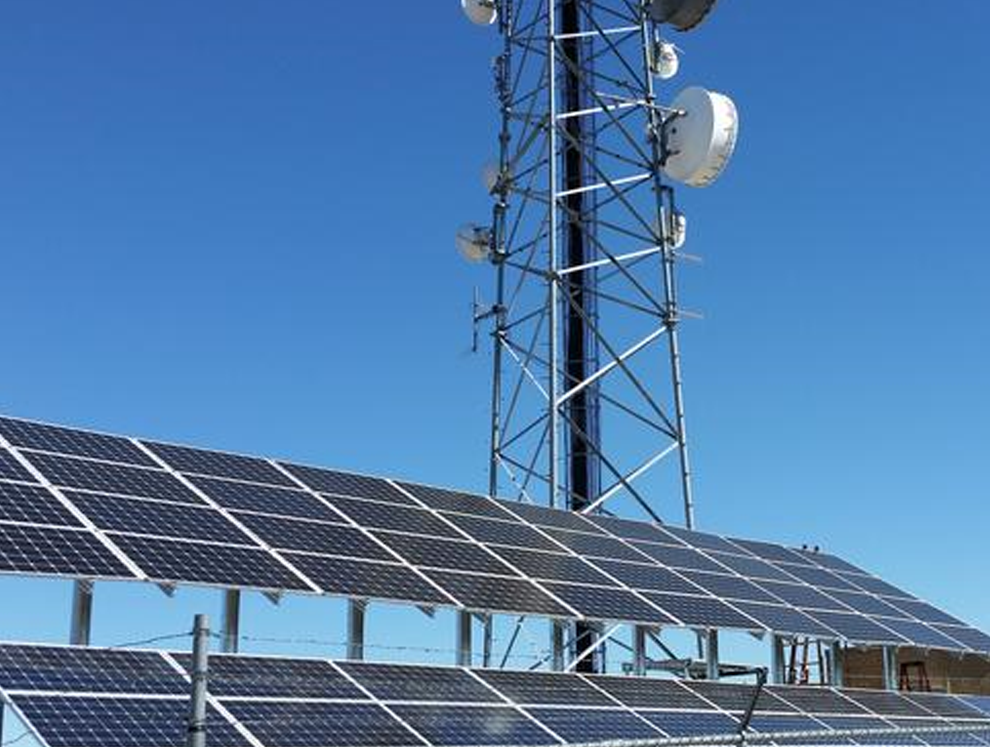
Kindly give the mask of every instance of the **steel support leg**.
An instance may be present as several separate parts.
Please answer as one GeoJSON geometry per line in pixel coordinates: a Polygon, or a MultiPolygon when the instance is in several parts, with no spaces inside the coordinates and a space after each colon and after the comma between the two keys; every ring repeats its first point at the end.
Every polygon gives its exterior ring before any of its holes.
{"type": "Polygon", "coordinates": [[[70,629],[70,641],[72,645],[86,646],[90,644],[92,620],[92,612],[94,589],[94,583],[89,580],[77,580],[74,585],[72,604],[72,615],[70,629]]]}
{"type": "Polygon", "coordinates": [[[367,605],[366,600],[356,599],[351,599],[348,603],[347,634],[347,660],[360,661],[364,659],[365,639],[365,621],[367,605]]]}
{"type": "Polygon", "coordinates": [[[553,671],[563,671],[565,667],[565,623],[561,621],[552,621],[551,633],[552,667],[553,671]]]}
{"type": "Polygon", "coordinates": [[[483,633],[483,642],[482,665],[485,669],[491,667],[491,661],[493,649],[493,615],[489,614],[484,616],[483,633]]]}
{"type": "Polygon", "coordinates": [[[706,638],[706,676],[709,681],[718,681],[720,677],[719,646],[719,638],[717,630],[708,630],[706,638]]]}
{"type": "Polygon", "coordinates": [[[784,639],[774,634],[771,638],[771,680],[773,684],[778,685],[786,684],[786,677],[785,673],[786,667],[784,652],[784,639]]]}
{"type": "Polygon", "coordinates": [[[829,677],[829,683],[835,687],[844,687],[844,670],[843,651],[841,645],[836,642],[831,645],[829,649],[830,668],[829,677]]]}
{"type": "Polygon", "coordinates": [[[221,626],[221,648],[224,653],[237,653],[239,647],[240,631],[240,608],[241,594],[239,590],[229,589],[224,592],[221,626]]]}
{"type": "Polygon", "coordinates": [[[192,683],[188,718],[186,747],[206,747],[207,733],[207,694],[208,672],[208,655],[210,634],[208,616],[199,614],[194,617],[192,672],[192,683]]]}
{"type": "Polygon", "coordinates": [[[642,626],[633,626],[633,673],[637,676],[645,676],[647,665],[647,629],[642,626]]]}
{"type": "Polygon", "coordinates": [[[898,677],[898,660],[896,647],[890,646],[886,646],[882,648],[882,669],[883,689],[896,692],[899,688],[898,677]]]}
{"type": "Polygon", "coordinates": [[[471,613],[467,612],[457,612],[456,651],[456,662],[458,666],[465,667],[470,667],[472,663],[472,633],[473,617],[471,613]]]}

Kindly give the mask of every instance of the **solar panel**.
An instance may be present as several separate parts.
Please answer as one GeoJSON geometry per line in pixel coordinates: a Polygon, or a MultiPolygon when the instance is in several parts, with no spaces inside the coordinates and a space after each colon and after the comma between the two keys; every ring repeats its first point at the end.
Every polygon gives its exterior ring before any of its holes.
{"type": "Polygon", "coordinates": [[[665,624],[675,622],[672,618],[632,593],[624,589],[546,582],[541,585],[585,617],[596,620],[637,622],[655,624],[665,624]]]}
{"type": "Polygon", "coordinates": [[[400,718],[434,745],[548,745],[556,741],[535,723],[512,708],[495,706],[447,706],[395,705],[390,707],[400,718]]]}
{"type": "Polygon", "coordinates": [[[422,702],[505,703],[495,692],[481,683],[466,671],[460,669],[407,665],[343,662],[338,665],[377,699],[385,701],[422,702]]]}
{"type": "Polygon", "coordinates": [[[915,600],[911,600],[889,599],[889,603],[908,614],[924,622],[945,624],[950,625],[965,625],[962,621],[924,602],[915,600]]]}
{"type": "Polygon", "coordinates": [[[560,617],[573,617],[573,614],[527,580],[470,574],[449,571],[427,570],[426,574],[469,609],[481,611],[498,611],[524,613],[560,617]]]}
{"type": "Polygon", "coordinates": [[[730,600],[740,600],[776,604],[779,600],[760,587],[738,576],[691,571],[680,571],[685,578],[709,592],[718,597],[730,600]]]}
{"type": "Polygon", "coordinates": [[[958,650],[959,645],[951,638],[930,626],[918,621],[886,618],[876,618],[878,622],[914,644],[919,646],[950,650],[958,650]]]}
{"type": "Polygon", "coordinates": [[[600,535],[604,534],[597,525],[578,513],[551,509],[546,507],[518,502],[510,502],[504,501],[500,503],[506,510],[535,525],[600,535]]]}
{"type": "Polygon", "coordinates": [[[453,514],[444,514],[444,516],[473,538],[486,544],[501,545],[554,552],[561,552],[560,546],[547,538],[531,527],[515,521],[501,521],[478,517],[453,514]]]}
{"type": "Polygon", "coordinates": [[[477,544],[466,541],[443,540],[411,535],[381,532],[375,532],[376,536],[413,565],[443,569],[470,571],[492,575],[516,576],[515,572],[477,544]]]}
{"type": "Polygon", "coordinates": [[[310,494],[302,490],[293,490],[261,485],[195,476],[190,476],[190,480],[194,485],[218,504],[226,508],[292,517],[315,519],[341,523],[342,518],[340,514],[310,494]]]}
{"type": "MultiPolygon", "coordinates": [[[[825,724],[809,716],[797,715],[780,715],[754,714],[749,726],[751,730],[758,733],[771,734],[781,732],[820,731],[827,729],[825,724]]],[[[820,739],[817,743],[823,743],[820,739]]]]}
{"type": "Polygon", "coordinates": [[[676,540],[667,533],[654,524],[601,515],[589,515],[587,519],[615,536],[628,540],[636,540],[657,543],[672,543],[676,544],[676,540]]]}
{"type": "MultiPolygon", "coordinates": [[[[890,722],[877,717],[821,715],[816,718],[831,729],[840,730],[883,729],[889,730],[897,727],[890,722]]],[[[871,737],[867,736],[860,736],[856,738],[855,743],[866,745],[912,745],[916,746],[922,743],[909,735],[884,734],[871,737]]],[[[850,741],[846,743],[854,743],[850,741]]]]}
{"type": "Polygon", "coordinates": [[[0,433],[12,446],[33,450],[53,452],[109,461],[148,466],[158,466],[142,450],[127,438],[14,419],[0,417],[0,433]]]}
{"type": "Polygon", "coordinates": [[[477,516],[512,520],[512,516],[495,501],[485,497],[467,493],[411,483],[401,482],[401,487],[408,491],[424,504],[434,509],[477,516]]]}
{"type": "Polygon", "coordinates": [[[108,577],[122,579],[135,578],[134,574],[104,545],[87,530],[44,528],[0,523],[0,572],[64,576],[76,578],[108,577]]]}
{"type": "Polygon", "coordinates": [[[108,650],[88,648],[47,645],[4,645],[0,646],[0,689],[23,691],[66,691],[107,693],[188,694],[189,685],[165,660],[160,653],[152,651],[108,650]]]}
{"type": "Polygon", "coordinates": [[[361,530],[342,524],[333,524],[317,521],[297,520],[272,516],[236,512],[237,518],[269,545],[279,549],[300,551],[309,553],[378,560],[394,561],[395,557],[361,530]]]}
{"type": "Polygon", "coordinates": [[[540,580],[552,580],[576,583],[607,585],[613,583],[588,563],[573,555],[526,550],[519,548],[497,546],[492,549],[501,557],[528,577],[540,580]]]}
{"type": "MultiPolygon", "coordinates": [[[[736,685],[725,683],[701,681],[693,681],[684,683],[690,690],[723,710],[733,712],[744,712],[748,710],[757,694],[757,689],[755,685],[736,685]]],[[[768,712],[785,713],[797,710],[794,706],[774,695],[767,688],[760,690],[756,702],[756,710],[760,712],[768,712]]]]}
{"type": "Polygon", "coordinates": [[[313,591],[305,582],[265,551],[254,548],[113,534],[112,539],[151,579],[161,582],[180,582],[231,587],[277,590],[313,591]]]}
{"type": "MultiPolygon", "coordinates": [[[[933,732],[921,734],[916,737],[922,744],[933,745],[971,745],[975,747],[983,743],[972,734],[963,732],[933,732]]],[[[889,718],[888,721],[897,726],[904,729],[917,728],[944,728],[950,726],[948,722],[932,719],[917,719],[889,718]]]]}
{"type": "Polygon", "coordinates": [[[905,640],[899,635],[875,622],[870,619],[858,614],[814,610],[808,614],[839,634],[847,640],[859,643],[881,643],[904,644],[905,640]]]}
{"type": "Polygon", "coordinates": [[[637,709],[707,709],[712,708],[707,702],[676,681],[642,677],[616,676],[596,675],[598,676],[586,676],[588,680],[627,707],[637,709]]]}
{"type": "Polygon", "coordinates": [[[780,545],[760,541],[730,537],[731,543],[743,548],[761,559],[789,563],[797,563],[810,566],[813,562],[798,553],[780,545]]]}
{"type": "Polygon", "coordinates": [[[413,501],[384,479],[307,466],[285,463],[280,464],[308,487],[322,493],[348,497],[356,497],[403,505],[415,505],[413,501]]]}
{"type": "MultiPolygon", "coordinates": [[[[272,657],[212,654],[208,660],[209,682],[208,687],[210,694],[217,697],[298,698],[366,700],[366,696],[328,661],[313,659],[285,659],[272,657]]],[[[191,673],[192,657],[186,654],[171,654],[187,673],[191,673]]]]}
{"type": "Polygon", "coordinates": [[[330,496],[326,499],[348,517],[358,524],[369,528],[409,532],[430,536],[459,538],[458,533],[435,515],[428,510],[361,499],[342,498],[337,496],[330,496]]]}
{"type": "Polygon", "coordinates": [[[716,535],[694,531],[668,525],[664,525],[663,530],[691,546],[703,550],[710,550],[738,554],[742,552],[739,547],[733,544],[724,538],[716,535]]]}
{"type": "Polygon", "coordinates": [[[824,552],[802,549],[796,549],[792,551],[797,553],[807,560],[815,564],[833,571],[866,574],[860,568],[836,556],[824,552]]]}
{"type": "Polygon", "coordinates": [[[931,693],[919,692],[902,692],[901,696],[923,708],[928,713],[948,718],[971,719],[985,719],[985,714],[969,703],[960,698],[931,693]]]}
{"type": "Polygon", "coordinates": [[[64,495],[98,527],[105,530],[153,535],[163,537],[194,539],[235,544],[254,544],[254,541],[219,512],[205,505],[173,504],[152,500],[115,497],[102,494],[65,491],[64,495]]]}
{"type": "Polygon", "coordinates": [[[779,633],[788,633],[828,639],[833,639],[837,637],[836,632],[801,612],[789,607],[739,601],[734,601],[733,605],[748,616],[753,618],[770,630],[779,633]]]}
{"type": "Polygon", "coordinates": [[[731,716],[711,711],[649,711],[643,710],[638,713],[664,732],[669,738],[686,737],[717,736],[735,734],[739,728],[739,722],[731,716]]]}
{"type": "Polygon", "coordinates": [[[0,449],[0,478],[28,482],[36,482],[35,478],[28,471],[13,455],[5,450],[0,449]]]}
{"type": "Polygon", "coordinates": [[[820,687],[778,686],[766,686],[766,691],[779,698],[793,705],[799,710],[809,714],[864,714],[868,712],[866,708],[828,688],[820,687]]]}
{"type": "Polygon", "coordinates": [[[777,567],[807,583],[826,590],[833,589],[852,591],[856,590],[855,586],[838,575],[822,568],[807,566],[777,564],[777,567]]]}
{"type": "MultiPolygon", "coordinates": [[[[188,699],[115,698],[71,697],[56,695],[18,695],[13,698],[14,704],[50,747],[181,747],[186,743],[188,699]]],[[[249,747],[248,742],[218,713],[210,708],[206,726],[211,745],[219,747],[249,747]]]]}
{"type": "Polygon", "coordinates": [[[764,626],[734,609],[727,604],[712,597],[650,592],[644,592],[644,596],[667,613],[675,617],[687,626],[694,627],[730,628],[759,631],[764,631],[764,626]]]}
{"type": "Polygon", "coordinates": [[[923,717],[932,715],[927,710],[897,693],[877,690],[855,689],[844,689],[842,692],[845,697],[849,698],[866,709],[880,716],[908,716],[923,717]]]}
{"type": "Polygon", "coordinates": [[[170,474],[164,471],[127,465],[98,462],[76,457],[67,457],[47,454],[31,453],[28,459],[50,482],[60,487],[75,488],[94,491],[191,503],[202,503],[201,499],[170,474]]]}
{"type": "MultiPolygon", "coordinates": [[[[795,582],[795,577],[772,565],[768,562],[755,557],[712,552],[711,557],[727,568],[751,580],[766,580],[788,582],[795,582]]],[[[725,568],[716,568],[717,571],[725,572],[725,568]]]]}
{"type": "Polygon", "coordinates": [[[782,601],[799,608],[805,608],[848,612],[849,608],[840,602],[808,585],[779,582],[761,581],[759,585],[782,601]]]}
{"type": "Polygon", "coordinates": [[[656,739],[663,735],[647,721],[626,710],[615,709],[569,708],[528,708],[527,711],[568,743],[577,743],[610,740],[656,739]]]}
{"type": "Polygon", "coordinates": [[[725,568],[714,562],[709,558],[697,551],[687,547],[660,545],[636,542],[635,547],[655,560],[668,567],[680,570],[691,570],[711,572],[725,572],[725,568]]]}
{"type": "Polygon", "coordinates": [[[285,553],[286,559],[315,583],[326,593],[363,598],[372,598],[403,601],[413,603],[450,605],[452,601],[409,568],[396,564],[336,558],[298,553],[285,553]]]}
{"type": "Polygon", "coordinates": [[[906,613],[874,596],[858,592],[848,592],[836,590],[829,590],[828,595],[840,601],[848,607],[862,614],[905,619],[911,617],[906,613]]]}
{"type": "MultiPolygon", "coordinates": [[[[266,747],[403,747],[424,743],[379,705],[368,703],[347,703],[292,701],[236,701],[224,700],[223,706],[266,747]]],[[[209,743],[214,742],[211,733],[209,743]]]]}
{"type": "Polygon", "coordinates": [[[49,491],[39,486],[0,482],[0,520],[5,521],[81,527],[81,522],[49,491]]]}
{"type": "Polygon", "coordinates": [[[957,641],[971,649],[983,653],[990,653],[990,637],[981,631],[968,626],[942,625],[937,623],[932,625],[933,628],[957,641]]]}
{"type": "Polygon", "coordinates": [[[887,597],[899,599],[915,599],[912,595],[885,581],[873,576],[860,575],[844,573],[839,573],[838,575],[846,581],[854,585],[857,589],[872,593],[883,597],[887,597]]]}
{"type": "Polygon", "coordinates": [[[264,459],[223,452],[174,445],[144,440],[143,444],[154,452],[173,469],[180,472],[212,476],[287,487],[296,487],[296,483],[264,459]]]}
{"type": "Polygon", "coordinates": [[[569,531],[561,529],[546,528],[545,531],[557,541],[575,553],[589,557],[630,561],[635,562],[649,562],[649,559],[622,541],[606,536],[601,536],[569,531]]]}
{"type": "Polygon", "coordinates": [[[697,594],[701,592],[699,588],[668,569],[652,565],[595,559],[594,564],[624,584],[635,589],[678,593],[697,594]]]}
{"type": "Polygon", "coordinates": [[[583,679],[574,675],[551,672],[528,672],[500,670],[479,670],[477,674],[515,704],[529,706],[550,705],[593,706],[615,707],[615,702],[583,679]]]}

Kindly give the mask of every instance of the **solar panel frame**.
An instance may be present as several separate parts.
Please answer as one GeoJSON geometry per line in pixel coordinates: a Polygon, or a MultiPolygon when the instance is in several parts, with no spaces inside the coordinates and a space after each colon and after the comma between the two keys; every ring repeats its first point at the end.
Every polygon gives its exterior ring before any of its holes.
{"type": "Polygon", "coordinates": [[[473,671],[475,675],[492,687],[510,702],[520,706],[547,706],[560,705],[602,707],[615,707],[618,703],[606,694],[590,680],[576,675],[558,672],[482,669],[473,671]]]}
{"type": "Polygon", "coordinates": [[[462,747],[482,745],[543,745],[552,744],[554,739],[539,723],[529,718],[520,710],[507,705],[454,705],[442,706],[415,704],[390,704],[389,708],[401,719],[435,746],[448,745],[462,747]]]}
{"type": "Polygon", "coordinates": [[[552,552],[562,552],[563,548],[533,527],[518,521],[503,521],[474,516],[470,516],[440,512],[441,516],[451,522],[464,534],[486,545],[500,545],[552,552]]]}
{"type": "Polygon", "coordinates": [[[337,523],[346,521],[340,513],[321,500],[315,495],[303,489],[291,489],[223,479],[190,475],[187,480],[198,490],[220,506],[231,511],[241,511],[287,517],[320,520],[337,523]]]}
{"type": "Polygon", "coordinates": [[[729,604],[711,596],[674,594],[653,592],[643,592],[644,596],[656,606],[688,627],[716,628],[726,628],[753,631],[763,633],[768,629],[761,623],[749,617],[729,604]]]}
{"type": "Polygon", "coordinates": [[[403,563],[340,558],[297,552],[284,552],[283,556],[318,587],[321,593],[329,595],[373,599],[389,602],[402,602],[421,605],[457,606],[455,601],[445,594],[419,572],[403,563]]]}
{"type": "Polygon", "coordinates": [[[0,521],[19,524],[41,524],[54,526],[80,528],[84,526],[77,516],[73,514],[59,498],[50,491],[38,484],[33,485],[0,481],[0,521]]]}
{"type": "Polygon", "coordinates": [[[454,513],[508,520],[514,519],[514,516],[501,506],[501,502],[493,500],[487,497],[470,493],[414,483],[401,481],[396,483],[400,488],[409,493],[423,505],[432,509],[454,513]]]}
{"type": "Polygon", "coordinates": [[[649,624],[676,624],[677,620],[645,599],[646,595],[640,595],[629,590],[617,587],[604,587],[553,582],[544,582],[540,585],[575,610],[584,618],[603,621],[619,621],[649,624]]]}
{"type": "Polygon", "coordinates": [[[0,524],[0,573],[89,579],[98,578],[125,580],[136,580],[140,577],[88,528],[39,527],[20,524],[0,524]]]}
{"type": "Polygon", "coordinates": [[[130,438],[104,433],[0,416],[0,437],[12,446],[22,449],[85,457],[99,460],[144,466],[157,466],[130,438]]]}
{"type": "Polygon", "coordinates": [[[455,529],[433,512],[424,508],[379,502],[356,498],[348,498],[337,496],[323,496],[326,500],[344,516],[356,524],[372,530],[376,529],[419,534],[428,537],[444,537],[454,539],[463,538],[455,529]]]}
{"type": "Polygon", "coordinates": [[[639,522],[612,516],[599,515],[588,515],[587,519],[614,536],[627,541],[642,541],[663,544],[682,544],[681,542],[655,524],[644,522],[639,522]]]}
{"type": "Polygon", "coordinates": [[[459,668],[391,663],[335,662],[336,666],[376,699],[385,702],[392,701],[410,703],[481,703],[506,705],[507,701],[493,689],[482,682],[468,670],[459,668]]]}
{"type": "Polygon", "coordinates": [[[419,504],[404,493],[387,479],[282,461],[278,461],[277,464],[296,479],[297,484],[324,495],[363,499],[405,506],[418,506],[419,504]]]}
{"type": "Polygon", "coordinates": [[[470,573],[429,569],[424,572],[431,580],[455,598],[467,609],[479,611],[502,612],[513,614],[529,614],[552,617],[581,617],[578,613],[561,604],[543,590],[545,585],[523,578],[496,577],[470,573]]]}
{"type": "Polygon", "coordinates": [[[339,523],[334,523],[243,512],[233,512],[236,518],[267,544],[278,550],[359,559],[394,561],[396,556],[383,546],[370,534],[344,522],[341,518],[339,523]]]}
{"type": "Polygon", "coordinates": [[[34,483],[37,482],[36,478],[19,462],[12,452],[8,451],[5,447],[0,447],[0,479],[34,483]]]}
{"type": "Polygon", "coordinates": [[[436,538],[393,532],[376,531],[372,533],[411,565],[423,568],[474,572],[486,575],[518,577],[518,573],[480,545],[471,541],[458,539],[436,538]]]}
{"type": "Polygon", "coordinates": [[[616,560],[607,560],[596,558],[591,561],[595,566],[628,587],[640,591],[651,591],[688,594],[707,594],[707,592],[689,581],[674,571],[655,564],[639,563],[633,563],[616,560]]]}
{"type": "Polygon", "coordinates": [[[613,582],[593,565],[577,556],[560,552],[553,553],[506,546],[491,546],[490,549],[523,574],[538,581],[557,581],[597,585],[607,585],[613,582]]]}
{"type": "Polygon", "coordinates": [[[699,710],[712,709],[711,704],[676,680],[666,680],[653,677],[638,677],[607,675],[592,675],[584,674],[583,678],[627,708],[636,710],[645,709],[680,709],[699,710]]]}

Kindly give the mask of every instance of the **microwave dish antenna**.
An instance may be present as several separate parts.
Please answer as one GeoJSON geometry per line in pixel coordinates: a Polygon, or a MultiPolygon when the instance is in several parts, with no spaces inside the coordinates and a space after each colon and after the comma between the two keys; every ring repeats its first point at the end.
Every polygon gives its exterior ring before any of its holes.
{"type": "Polygon", "coordinates": [[[464,13],[470,21],[476,25],[483,26],[489,26],[494,24],[498,17],[498,11],[496,3],[492,0],[461,0],[461,6],[464,13]]]}
{"type": "Polygon", "coordinates": [[[738,139],[739,121],[737,109],[732,100],[723,94],[712,92],[700,87],[690,87],[681,92],[671,106],[678,113],[665,123],[664,136],[666,155],[663,170],[670,179],[694,187],[707,187],[719,178],[732,156],[738,139]]]}
{"type": "Polygon", "coordinates": [[[691,30],[700,24],[705,19],[716,3],[716,0],[652,0],[650,7],[650,14],[654,21],[671,25],[677,30],[683,32],[691,30]]]}

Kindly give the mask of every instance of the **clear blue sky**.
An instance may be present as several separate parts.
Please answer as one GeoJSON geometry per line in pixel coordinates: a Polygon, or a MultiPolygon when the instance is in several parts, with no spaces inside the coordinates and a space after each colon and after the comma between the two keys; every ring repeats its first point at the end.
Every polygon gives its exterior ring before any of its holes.
{"type": "MultiPolygon", "coordinates": [[[[0,5],[0,250],[4,332],[0,373],[0,412],[476,489],[485,488],[488,358],[467,356],[471,289],[490,280],[484,271],[459,262],[451,242],[457,224],[489,214],[478,171],[495,150],[496,113],[488,71],[497,35],[466,24],[455,1],[382,4],[304,1],[4,0],[0,5]]],[[[710,530],[826,547],[990,630],[986,572],[990,444],[990,315],[987,188],[990,142],[986,135],[989,5],[966,0],[933,17],[893,0],[859,3],[847,17],[834,4],[724,0],[704,29],[678,40],[686,51],[680,82],[703,84],[734,96],[744,125],[735,161],[717,187],[682,197],[691,218],[691,246],[707,263],[686,273],[685,303],[707,315],[683,330],[687,403],[697,477],[699,525],[710,530]]],[[[152,590],[100,586],[97,605],[97,642],[108,643],[184,628],[193,609],[217,610],[216,595],[186,591],[171,603],[152,590]]],[[[0,637],[65,639],[66,584],[5,581],[0,637]]],[[[289,600],[281,612],[251,600],[246,632],[342,639],[340,609],[325,601],[289,600]]],[[[372,633],[383,639],[418,612],[376,616],[372,633]]],[[[447,643],[450,627],[423,637],[447,643]]]]}

